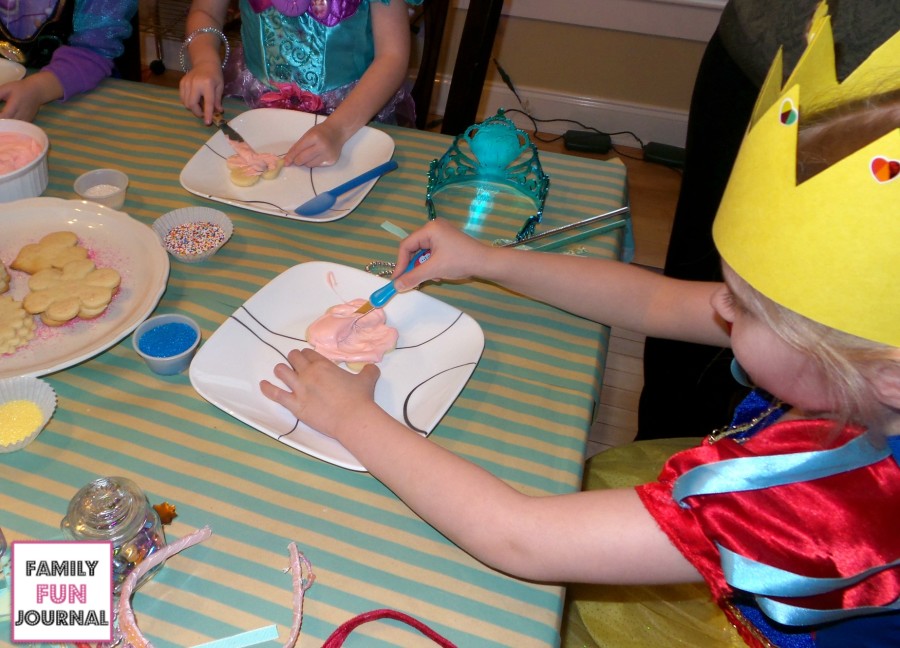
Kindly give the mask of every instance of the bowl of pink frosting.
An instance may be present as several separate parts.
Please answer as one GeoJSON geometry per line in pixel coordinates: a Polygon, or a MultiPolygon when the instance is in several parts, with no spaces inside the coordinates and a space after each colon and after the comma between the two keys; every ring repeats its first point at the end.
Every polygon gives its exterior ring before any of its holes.
{"type": "Polygon", "coordinates": [[[48,161],[49,139],[42,129],[28,122],[12,119],[0,119],[0,203],[40,196],[48,186],[48,161]]]}

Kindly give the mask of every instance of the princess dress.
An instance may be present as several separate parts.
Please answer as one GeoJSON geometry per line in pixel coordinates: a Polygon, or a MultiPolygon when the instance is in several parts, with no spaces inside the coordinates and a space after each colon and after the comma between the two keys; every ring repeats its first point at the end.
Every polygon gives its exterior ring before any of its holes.
{"type": "MultiPolygon", "coordinates": [[[[851,425],[837,431],[832,420],[796,420],[772,424],[767,420],[740,439],[725,438],[676,453],[665,464],[657,482],[636,487],[640,498],[673,543],[698,570],[708,585],[705,596],[696,585],[673,588],[626,588],[622,595],[615,588],[577,587],[570,590],[570,639],[589,632],[601,646],[607,637],[609,607],[597,602],[607,598],[620,598],[614,609],[637,642],[647,644],[647,632],[666,638],[666,645],[723,646],[739,645],[728,621],[747,644],[754,646],[888,646],[895,642],[900,621],[896,606],[900,592],[900,521],[895,513],[900,510],[900,438],[880,436],[851,425]],[[636,597],[638,605],[620,603],[624,595],[636,597]],[[716,612],[708,597],[710,592],[725,616],[716,612]]],[[[667,450],[687,446],[690,439],[645,443],[604,453],[591,463],[589,481],[605,469],[615,473],[647,461],[634,453],[658,457],[667,450]]]]}
{"type": "MultiPolygon", "coordinates": [[[[329,115],[347,97],[374,59],[374,42],[369,8],[372,1],[387,3],[383,0],[240,0],[242,51],[232,58],[225,70],[225,95],[242,97],[249,107],[277,107],[329,115]]],[[[415,107],[408,87],[404,85],[373,119],[379,122],[409,124],[415,122],[415,107]]],[[[407,0],[407,4],[421,4],[422,0],[407,0]]]]}

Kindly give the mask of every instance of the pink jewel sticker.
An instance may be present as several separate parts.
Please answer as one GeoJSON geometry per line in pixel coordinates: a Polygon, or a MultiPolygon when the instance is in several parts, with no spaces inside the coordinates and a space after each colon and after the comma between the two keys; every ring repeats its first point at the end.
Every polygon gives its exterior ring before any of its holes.
{"type": "Polygon", "coordinates": [[[873,175],[878,182],[885,183],[895,179],[900,175],[900,161],[896,160],[892,160],[882,157],[875,157],[870,164],[870,168],[873,175]]]}

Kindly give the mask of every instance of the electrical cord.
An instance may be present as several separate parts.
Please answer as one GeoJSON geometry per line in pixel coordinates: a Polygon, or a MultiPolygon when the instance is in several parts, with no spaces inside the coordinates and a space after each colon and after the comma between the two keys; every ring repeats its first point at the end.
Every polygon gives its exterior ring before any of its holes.
{"type": "MultiPolygon", "coordinates": [[[[495,58],[492,58],[494,63],[501,78],[505,84],[514,95],[522,109],[506,109],[506,113],[519,113],[531,121],[533,128],[533,139],[545,143],[552,143],[562,139],[563,135],[547,138],[541,136],[539,124],[555,123],[560,122],[574,124],[582,129],[611,137],[617,135],[628,135],[636,141],[643,153],[644,143],[634,132],[626,130],[614,132],[606,132],[572,119],[562,118],[544,119],[535,117],[530,113],[515,87],[510,76],[495,58]]],[[[638,160],[642,160],[644,158],[624,153],[612,144],[611,149],[620,156],[638,160]]]]}

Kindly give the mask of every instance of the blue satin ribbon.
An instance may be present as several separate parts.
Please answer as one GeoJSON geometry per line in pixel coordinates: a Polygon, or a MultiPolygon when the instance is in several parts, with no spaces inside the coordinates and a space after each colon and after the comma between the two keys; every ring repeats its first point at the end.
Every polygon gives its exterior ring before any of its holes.
{"type": "Polygon", "coordinates": [[[773,600],[769,597],[799,597],[814,596],[849,587],[885,570],[900,567],[900,558],[892,562],[870,568],[854,575],[842,578],[818,578],[804,576],[755,561],[717,544],[726,581],[732,587],[751,593],[762,611],[772,620],[787,625],[816,625],[860,616],[900,610],[900,598],[885,606],[868,606],[846,609],[832,609],[824,610],[804,608],[773,600]]]}
{"type": "Polygon", "coordinates": [[[677,479],[673,489],[673,497],[682,508],[691,508],[684,500],[689,497],[698,495],[755,490],[816,479],[850,471],[873,464],[891,455],[894,441],[877,448],[870,433],[864,433],[839,448],[828,450],[738,458],[697,466],[686,472],[677,479]]]}
{"type": "MultiPolygon", "coordinates": [[[[891,456],[900,464],[900,437],[890,436],[885,444],[877,444],[875,435],[867,432],[835,449],[781,455],[738,458],[697,466],[677,478],[672,495],[682,508],[691,508],[684,499],[698,495],[747,491],[818,479],[868,466],[891,456]]],[[[797,597],[814,596],[848,587],[882,571],[900,566],[900,558],[890,563],[876,566],[852,576],[841,578],[815,578],[803,576],[756,561],[718,545],[725,581],[733,587],[752,594],[762,612],[776,622],[793,626],[817,625],[862,616],[900,610],[900,598],[887,605],[841,609],[821,610],[804,608],[773,600],[769,597],[797,597]]]]}

